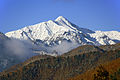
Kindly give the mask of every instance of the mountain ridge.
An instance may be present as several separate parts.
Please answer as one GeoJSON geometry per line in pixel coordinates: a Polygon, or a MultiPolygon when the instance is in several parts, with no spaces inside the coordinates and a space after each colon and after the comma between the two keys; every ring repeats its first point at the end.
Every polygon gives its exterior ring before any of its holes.
{"type": "MultiPolygon", "coordinates": [[[[9,37],[13,37],[13,38],[29,40],[33,42],[38,45],[39,45],[43,44],[45,48],[46,46],[51,47],[55,47],[61,45],[65,44],[63,43],[74,45],[72,46],[66,46],[69,48],[69,52],[70,50],[82,45],[109,45],[114,44],[120,42],[120,32],[116,31],[107,31],[109,32],[101,31],[93,31],[85,28],[81,28],[76,25],[72,23],[68,20],[62,16],[59,16],[57,19],[53,20],[51,20],[37,24],[25,27],[21,29],[14,31],[6,33],[5,35],[9,37]]],[[[58,51],[58,53],[62,53],[61,52],[58,51]]],[[[64,52],[66,51],[62,52],[63,53],[66,53],[64,52]]]]}

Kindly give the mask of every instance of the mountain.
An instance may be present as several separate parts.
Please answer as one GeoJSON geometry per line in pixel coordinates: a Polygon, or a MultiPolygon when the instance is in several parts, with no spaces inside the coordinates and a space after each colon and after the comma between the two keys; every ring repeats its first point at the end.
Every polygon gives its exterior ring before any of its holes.
{"type": "MultiPolygon", "coordinates": [[[[93,46],[91,49],[91,45],[81,46],[77,48],[76,49],[62,55],[60,55],[56,57],[52,56],[44,55],[35,56],[20,64],[14,66],[0,73],[0,80],[66,80],[71,78],[71,79],[78,75],[85,73],[85,72],[95,68],[101,64],[106,64],[111,61],[116,60],[120,58],[120,44],[114,44],[116,45],[99,46],[93,46]],[[109,48],[109,50],[106,49],[109,48]],[[88,51],[88,52],[86,51],[87,49],[88,51]]],[[[115,66],[116,65],[112,66],[115,67],[115,66]]],[[[118,67],[117,64],[116,66],[118,67]]]]}
{"type": "Polygon", "coordinates": [[[114,44],[120,42],[120,32],[116,31],[93,31],[85,28],[81,28],[76,25],[72,23],[68,20],[65,18],[61,16],[60,16],[55,20],[50,20],[46,22],[44,22],[37,24],[25,27],[21,29],[14,31],[9,32],[5,34],[6,36],[15,38],[20,39],[29,40],[33,42],[33,43],[39,45],[40,47],[42,43],[44,49],[44,51],[53,52],[55,50],[59,53],[64,53],[70,51],[70,50],[82,45],[109,45],[114,44]],[[63,50],[63,46],[64,48],[66,50],[63,50]],[[48,48],[45,48],[46,47],[48,48]]]}
{"type": "Polygon", "coordinates": [[[4,34],[0,32],[0,42],[1,42],[8,39],[8,37],[4,35],[4,34]]]}

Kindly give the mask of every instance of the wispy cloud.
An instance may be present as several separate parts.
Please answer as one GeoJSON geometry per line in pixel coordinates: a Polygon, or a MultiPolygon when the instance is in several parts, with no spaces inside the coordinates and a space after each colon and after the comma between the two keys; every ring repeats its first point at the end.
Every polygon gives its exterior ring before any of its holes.
{"type": "Polygon", "coordinates": [[[14,55],[21,59],[25,59],[28,58],[33,55],[32,52],[32,43],[30,41],[22,40],[14,39],[9,40],[5,41],[4,47],[5,46],[6,53],[10,55],[14,55]]]}

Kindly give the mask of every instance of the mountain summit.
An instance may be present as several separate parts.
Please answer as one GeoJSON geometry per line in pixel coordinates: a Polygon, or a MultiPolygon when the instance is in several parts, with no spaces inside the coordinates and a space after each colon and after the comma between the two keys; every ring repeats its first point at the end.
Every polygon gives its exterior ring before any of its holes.
{"type": "MultiPolygon", "coordinates": [[[[107,32],[101,31],[93,31],[85,28],[81,28],[76,25],[72,23],[62,16],[59,16],[58,18],[54,20],[50,20],[46,22],[44,22],[37,24],[25,27],[21,29],[14,31],[12,31],[5,34],[9,37],[13,37],[13,38],[29,40],[39,45],[39,44],[43,43],[44,45],[51,46],[61,45],[63,43],[67,44],[66,43],[71,45],[71,42],[73,46],[65,46],[67,47],[71,47],[76,46],[77,43],[77,46],[89,44],[92,45],[105,45],[114,44],[118,42],[120,42],[120,32],[114,31],[105,31],[107,32]],[[73,45],[74,43],[75,45],[73,45]]],[[[73,49],[72,47],[71,49],[73,49]]]]}
{"type": "Polygon", "coordinates": [[[59,20],[67,21],[65,17],[61,16],[60,16],[54,21],[61,21],[59,20]]]}

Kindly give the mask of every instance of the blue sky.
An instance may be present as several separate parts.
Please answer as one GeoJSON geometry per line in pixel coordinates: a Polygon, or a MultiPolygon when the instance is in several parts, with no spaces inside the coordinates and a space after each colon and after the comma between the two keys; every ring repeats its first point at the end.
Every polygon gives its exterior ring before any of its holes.
{"type": "Polygon", "coordinates": [[[0,0],[0,31],[5,33],[11,31],[15,30],[31,25],[45,21],[52,20],[56,19],[58,16],[63,16],[72,22],[80,27],[87,28],[93,30],[97,30],[108,31],[115,30],[120,31],[120,0],[0,0]]]}

